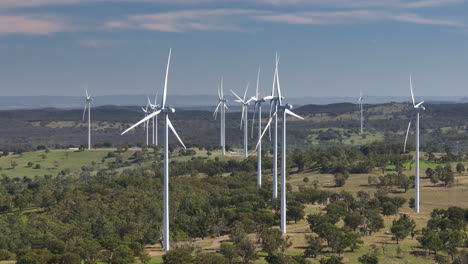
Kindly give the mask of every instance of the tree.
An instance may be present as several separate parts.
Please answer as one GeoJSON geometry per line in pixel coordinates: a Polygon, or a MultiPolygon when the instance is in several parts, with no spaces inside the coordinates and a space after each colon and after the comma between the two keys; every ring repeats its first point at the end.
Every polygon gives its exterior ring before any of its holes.
{"type": "Polygon", "coordinates": [[[344,246],[350,248],[351,252],[355,252],[353,251],[358,248],[360,244],[363,244],[363,241],[359,238],[361,238],[361,235],[359,233],[355,232],[351,232],[347,231],[346,233],[345,231],[344,242],[344,246]]]}
{"type": "Polygon", "coordinates": [[[346,171],[345,170],[342,174],[341,172],[335,174],[334,176],[335,184],[336,187],[341,187],[345,185],[346,181],[349,177],[349,173],[346,171]]]}
{"type": "Polygon", "coordinates": [[[397,213],[398,212],[398,208],[397,207],[393,202],[387,201],[383,203],[382,204],[382,214],[386,216],[393,215],[397,213]]]}
{"type": "Polygon", "coordinates": [[[342,259],[344,258],[336,256],[332,255],[333,256],[329,256],[331,257],[327,259],[326,258],[322,258],[320,261],[320,264],[343,264],[342,259]]]}
{"type": "Polygon", "coordinates": [[[231,243],[227,242],[225,242],[221,244],[220,252],[221,250],[221,252],[227,260],[229,264],[235,263],[234,262],[235,258],[238,256],[236,247],[231,243]]]}
{"type": "Polygon", "coordinates": [[[344,219],[345,225],[346,226],[350,228],[354,231],[361,225],[363,221],[363,217],[359,212],[353,211],[354,212],[350,212],[344,219]]]}
{"type": "Polygon", "coordinates": [[[358,258],[358,261],[363,264],[378,264],[378,257],[372,254],[365,254],[358,258]]]}
{"type": "Polygon", "coordinates": [[[454,183],[454,175],[450,165],[448,164],[443,168],[442,175],[440,178],[441,181],[444,182],[444,186],[446,187],[451,184],[454,183]]]}
{"type": "Polygon", "coordinates": [[[393,220],[391,231],[395,238],[398,244],[400,240],[402,240],[406,238],[415,227],[415,223],[408,215],[404,214],[403,213],[398,220],[393,220]]]}
{"type": "Polygon", "coordinates": [[[307,245],[306,246],[306,250],[304,251],[304,255],[305,257],[314,258],[320,253],[323,247],[322,243],[322,239],[321,239],[318,237],[313,236],[309,235],[307,235],[305,236],[307,245]]]}
{"type": "Polygon", "coordinates": [[[197,255],[193,261],[194,264],[226,264],[227,262],[226,258],[222,255],[221,255],[214,253],[199,253],[197,255]]]}
{"type": "Polygon", "coordinates": [[[456,171],[460,174],[461,174],[465,171],[465,167],[462,163],[458,163],[456,166],[456,171]]]}
{"type": "Polygon", "coordinates": [[[11,168],[14,169],[18,166],[18,163],[14,160],[13,159],[10,163],[11,168]]]}
{"type": "Polygon", "coordinates": [[[303,219],[305,215],[305,206],[301,203],[297,201],[292,201],[288,204],[287,213],[287,221],[292,220],[296,223],[298,221],[303,219]]]}
{"type": "Polygon", "coordinates": [[[238,251],[238,253],[242,260],[242,263],[246,264],[250,263],[258,258],[258,256],[254,246],[253,243],[251,243],[247,237],[242,238],[237,244],[236,242],[236,247],[238,251]]]}
{"type": "Polygon", "coordinates": [[[426,177],[428,178],[432,178],[433,175],[435,175],[435,171],[431,168],[427,168],[425,172],[426,177]]]}
{"type": "Polygon", "coordinates": [[[191,254],[193,250],[193,248],[189,246],[182,246],[184,247],[180,247],[174,248],[170,250],[162,257],[163,259],[163,264],[181,264],[192,263],[192,256],[191,254]]]}

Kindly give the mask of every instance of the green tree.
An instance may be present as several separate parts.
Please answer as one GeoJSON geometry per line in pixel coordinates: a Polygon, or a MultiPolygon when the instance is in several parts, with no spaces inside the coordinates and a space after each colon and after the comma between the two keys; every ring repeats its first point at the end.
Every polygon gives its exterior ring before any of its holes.
{"type": "Polygon", "coordinates": [[[344,219],[345,226],[349,227],[350,228],[354,231],[361,225],[363,221],[363,217],[359,212],[353,211],[354,212],[350,212],[344,219]]]}
{"type": "Polygon", "coordinates": [[[193,248],[190,246],[184,246],[180,247],[174,248],[170,250],[162,257],[163,259],[163,264],[183,264],[192,263],[192,255],[193,248]]]}
{"type": "Polygon", "coordinates": [[[304,252],[304,255],[305,257],[314,258],[320,253],[323,247],[322,243],[322,239],[321,239],[318,237],[307,235],[305,236],[306,240],[306,248],[304,252]]]}
{"type": "Polygon", "coordinates": [[[345,264],[342,261],[343,258],[341,257],[335,256],[333,255],[328,258],[323,258],[320,260],[320,264],[345,264]]]}
{"type": "Polygon", "coordinates": [[[222,255],[220,255],[216,253],[201,253],[197,254],[193,261],[194,264],[224,264],[228,263],[226,258],[222,255]]]}
{"type": "Polygon", "coordinates": [[[372,254],[365,254],[358,258],[358,261],[363,264],[378,264],[378,257],[372,254]]]}
{"type": "Polygon", "coordinates": [[[465,167],[464,164],[460,163],[459,162],[456,166],[456,171],[460,174],[461,174],[465,171],[465,167]]]}
{"type": "Polygon", "coordinates": [[[404,214],[403,213],[398,220],[393,220],[391,231],[395,238],[398,244],[400,240],[402,240],[406,238],[415,227],[415,222],[408,215],[404,214]]]}
{"type": "Polygon", "coordinates": [[[229,264],[232,264],[238,256],[236,247],[231,243],[227,242],[223,242],[221,245],[220,249],[221,255],[222,253],[227,260],[229,264]]]}
{"type": "Polygon", "coordinates": [[[288,204],[287,213],[287,220],[289,221],[291,220],[297,223],[297,221],[301,220],[304,218],[305,214],[305,206],[301,203],[297,201],[292,201],[288,204]]]}

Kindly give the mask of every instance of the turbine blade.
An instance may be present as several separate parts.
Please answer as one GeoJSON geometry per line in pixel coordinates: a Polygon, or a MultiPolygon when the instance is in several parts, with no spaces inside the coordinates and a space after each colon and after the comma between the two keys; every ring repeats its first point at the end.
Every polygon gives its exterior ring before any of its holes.
{"type": "Polygon", "coordinates": [[[420,106],[425,102],[423,101],[415,105],[415,108],[418,108],[420,106]]]}
{"type": "Polygon", "coordinates": [[[267,96],[262,98],[264,100],[269,100],[273,99],[273,96],[267,96]]]}
{"type": "Polygon", "coordinates": [[[288,109],[285,109],[285,113],[295,117],[299,119],[304,120],[304,118],[294,113],[288,109]]]}
{"type": "Polygon", "coordinates": [[[224,98],[223,85],[223,76],[221,79],[221,97],[224,98]]]}
{"type": "Polygon", "coordinates": [[[86,98],[88,99],[89,97],[87,87],[85,90],[86,94],[86,98]]]}
{"type": "Polygon", "coordinates": [[[219,108],[222,103],[221,101],[220,101],[217,106],[215,110],[213,115],[216,121],[216,118],[218,111],[219,108]]]}
{"type": "Polygon", "coordinates": [[[253,99],[254,98],[251,98],[245,102],[246,104],[250,103],[253,99]]]}
{"type": "Polygon", "coordinates": [[[406,146],[408,137],[411,124],[411,120],[410,120],[408,125],[405,138],[404,145],[404,149],[403,153],[407,152],[406,151],[406,146]]]}
{"type": "Polygon", "coordinates": [[[158,111],[151,113],[153,114],[148,115],[144,118],[139,121],[123,132],[120,134],[122,135],[126,133],[134,128],[150,119],[154,116],[158,115],[161,111],[162,110],[158,110],[158,111]]]}
{"type": "Polygon", "coordinates": [[[83,122],[85,120],[85,116],[87,107],[88,106],[88,102],[87,101],[84,108],[83,117],[83,122]]]}
{"type": "Polygon", "coordinates": [[[256,151],[258,147],[261,142],[262,139],[267,130],[269,130],[270,126],[274,116],[278,113],[276,111],[270,118],[261,135],[256,145],[255,149],[256,151]]]}
{"type": "Polygon", "coordinates": [[[259,96],[259,81],[260,71],[260,67],[259,67],[257,76],[256,91],[256,97],[258,100],[259,96]]]}
{"type": "Polygon", "coordinates": [[[240,99],[241,103],[243,101],[232,89],[231,91],[236,98],[238,98],[239,101],[240,99]]]}
{"type": "Polygon", "coordinates": [[[170,128],[181,144],[184,148],[185,150],[186,148],[186,147],[177,133],[171,122],[169,118],[166,120],[168,120],[168,124],[170,128]]]}
{"type": "Polygon", "coordinates": [[[170,48],[168,59],[166,71],[164,87],[163,93],[162,104],[162,108],[165,108],[166,99],[167,91],[168,73],[170,64],[171,55],[172,51],[172,48],[170,48]]]}
{"type": "MultiPolygon", "coordinates": [[[[278,95],[278,99],[280,103],[281,106],[282,102],[282,95],[280,87],[279,76],[279,71],[277,68],[276,75],[277,75],[276,78],[277,83],[278,95]]],[[[279,61],[279,56],[278,59],[279,61]]],[[[277,63],[278,65],[278,60],[277,63]]]]}
{"type": "Polygon", "coordinates": [[[249,87],[249,83],[248,82],[244,93],[243,101],[245,102],[247,92],[249,87]]]}
{"type": "Polygon", "coordinates": [[[155,108],[157,105],[157,99],[159,91],[159,88],[156,92],[155,97],[154,104],[155,108]]]}
{"type": "Polygon", "coordinates": [[[228,111],[229,109],[225,103],[224,106],[228,111]]]}
{"type": "Polygon", "coordinates": [[[412,85],[412,78],[410,74],[410,89],[412,98],[413,106],[415,106],[415,101],[412,85]]]}

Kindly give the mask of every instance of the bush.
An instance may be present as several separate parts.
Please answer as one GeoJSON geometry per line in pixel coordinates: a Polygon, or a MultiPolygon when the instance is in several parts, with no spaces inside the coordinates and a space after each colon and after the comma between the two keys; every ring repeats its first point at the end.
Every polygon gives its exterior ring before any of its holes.
{"type": "Polygon", "coordinates": [[[374,255],[370,254],[365,254],[358,258],[358,261],[364,264],[378,264],[378,257],[374,255]]]}
{"type": "Polygon", "coordinates": [[[0,261],[9,260],[10,260],[14,259],[15,255],[7,250],[5,249],[0,249],[0,261]]]}

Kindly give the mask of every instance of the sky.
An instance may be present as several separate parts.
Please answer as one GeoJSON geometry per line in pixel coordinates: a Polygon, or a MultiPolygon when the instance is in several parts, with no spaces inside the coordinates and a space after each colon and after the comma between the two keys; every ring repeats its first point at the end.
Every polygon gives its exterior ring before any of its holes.
{"type": "Polygon", "coordinates": [[[409,75],[413,77],[413,87],[417,96],[468,96],[468,1],[462,0],[0,0],[0,96],[37,95],[82,95],[86,86],[95,95],[153,94],[162,87],[169,48],[173,48],[169,79],[169,94],[185,95],[214,94],[222,77],[226,93],[231,89],[240,94],[250,82],[249,95],[253,93],[257,72],[260,66],[260,92],[265,95],[271,90],[276,52],[280,55],[279,73],[283,95],[293,97],[358,96],[360,88],[366,96],[409,96],[409,75]]]}

